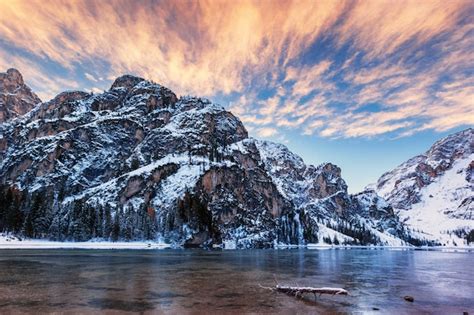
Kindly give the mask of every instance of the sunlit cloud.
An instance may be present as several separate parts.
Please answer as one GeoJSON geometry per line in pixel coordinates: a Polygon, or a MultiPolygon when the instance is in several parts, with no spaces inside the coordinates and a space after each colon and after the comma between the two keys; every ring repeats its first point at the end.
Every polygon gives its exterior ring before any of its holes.
{"type": "Polygon", "coordinates": [[[80,87],[79,83],[73,80],[63,77],[50,77],[45,69],[33,61],[27,58],[15,55],[8,54],[4,51],[0,50],[0,69],[4,69],[4,71],[9,68],[14,67],[20,69],[25,81],[43,101],[49,100],[56,95],[59,91],[67,89],[79,89],[80,87]]]}
{"type": "Polygon", "coordinates": [[[261,137],[270,137],[275,135],[279,132],[274,128],[269,127],[265,127],[263,128],[259,128],[257,131],[257,135],[261,137]]]}
{"type": "Polygon", "coordinates": [[[288,3],[284,2],[204,1],[200,2],[178,1],[171,2],[99,1],[55,1],[47,3],[40,1],[5,1],[0,4],[1,15],[0,32],[5,40],[36,55],[54,60],[65,68],[71,68],[78,64],[103,60],[110,64],[107,70],[114,75],[131,72],[146,76],[171,86],[182,93],[201,93],[209,96],[218,91],[226,93],[243,90],[245,79],[242,74],[252,67],[255,72],[266,70],[269,65],[294,58],[337,18],[342,4],[335,2],[306,2],[288,3]]]}
{"type": "Polygon", "coordinates": [[[320,137],[373,137],[382,135],[405,136],[428,129],[443,131],[463,125],[473,125],[473,89],[474,5],[472,1],[390,1],[386,0],[342,1],[123,1],[19,1],[0,1],[0,68],[17,67],[40,97],[46,100],[65,89],[81,89],[97,92],[107,88],[114,78],[125,73],[131,73],[151,79],[171,88],[179,95],[191,94],[208,97],[222,102],[245,123],[252,134],[261,137],[275,137],[289,131],[320,137]]]}
{"type": "Polygon", "coordinates": [[[345,17],[344,22],[338,31],[338,42],[342,45],[353,38],[353,45],[358,49],[364,50],[369,58],[387,56],[401,49],[410,51],[415,49],[456,26],[459,19],[466,13],[465,9],[469,5],[468,1],[452,1],[448,2],[440,0],[422,1],[405,0],[397,1],[357,1],[345,17]]]}
{"type": "Polygon", "coordinates": [[[86,72],[85,71],[84,75],[87,79],[94,82],[98,82],[99,80],[91,74],[86,72]]]}

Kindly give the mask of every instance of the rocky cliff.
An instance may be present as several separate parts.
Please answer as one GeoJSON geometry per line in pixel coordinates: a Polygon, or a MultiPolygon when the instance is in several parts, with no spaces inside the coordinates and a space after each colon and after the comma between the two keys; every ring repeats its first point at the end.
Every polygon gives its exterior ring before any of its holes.
{"type": "Polygon", "coordinates": [[[408,226],[417,231],[419,237],[427,238],[446,245],[457,245],[466,244],[468,240],[474,243],[474,129],[470,128],[449,136],[436,142],[426,153],[416,156],[405,162],[393,170],[382,175],[375,186],[377,193],[386,199],[400,217],[408,226]]]}
{"type": "Polygon", "coordinates": [[[79,91],[63,92],[48,102],[40,104],[18,119],[9,120],[0,125],[0,179],[2,187],[0,215],[0,228],[30,237],[43,237],[61,240],[86,240],[94,238],[113,240],[156,239],[179,246],[223,246],[230,248],[271,247],[277,245],[301,245],[306,243],[367,244],[400,245],[412,240],[409,232],[400,222],[390,206],[371,190],[354,196],[349,195],[339,167],[329,163],[316,166],[308,165],[282,145],[250,138],[240,120],[231,113],[205,99],[192,97],[178,97],[170,90],[158,84],[134,76],[126,75],[116,79],[109,90],[95,95],[79,91]]]}
{"type": "Polygon", "coordinates": [[[0,73],[0,123],[24,114],[28,112],[37,104],[41,102],[41,101],[24,82],[21,73],[15,69],[8,69],[6,73],[0,73]]]}

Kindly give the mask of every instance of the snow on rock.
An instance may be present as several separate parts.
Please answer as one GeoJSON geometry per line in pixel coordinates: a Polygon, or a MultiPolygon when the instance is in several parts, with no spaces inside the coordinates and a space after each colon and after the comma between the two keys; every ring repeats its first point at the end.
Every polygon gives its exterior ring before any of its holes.
{"type": "Polygon", "coordinates": [[[472,176],[474,167],[474,129],[470,128],[463,131],[456,133],[438,141],[424,154],[415,157],[402,164],[393,170],[384,174],[375,185],[377,193],[385,198],[405,224],[421,236],[447,246],[461,245],[467,245],[467,237],[474,229],[473,203],[474,193],[474,177],[472,176]]]}
{"type": "MultiPolygon", "coordinates": [[[[407,245],[405,240],[409,237],[390,206],[373,191],[366,191],[351,197],[347,192],[347,186],[341,175],[341,169],[330,163],[324,163],[316,167],[305,164],[301,158],[290,151],[283,145],[265,141],[255,141],[266,168],[282,195],[291,200],[298,211],[293,217],[292,221],[297,223],[297,229],[300,236],[300,243],[308,242],[313,243],[350,243],[376,243],[386,245],[407,245]]],[[[292,226],[288,229],[294,231],[296,227],[292,226]]]]}
{"type": "MultiPolygon", "coordinates": [[[[17,235],[59,241],[84,241],[93,240],[134,241],[151,240],[176,246],[213,246],[231,248],[256,248],[313,243],[400,245],[413,239],[391,208],[373,190],[350,196],[339,167],[328,162],[318,166],[306,165],[302,159],[283,145],[249,138],[243,123],[230,112],[206,99],[188,96],[179,98],[168,88],[139,77],[125,75],[116,79],[109,90],[95,95],[79,91],[65,91],[49,101],[36,105],[27,113],[0,125],[0,165],[1,203],[0,229],[11,231],[17,235]]],[[[444,157],[442,163],[426,162],[430,167],[443,168],[449,162],[444,157]]],[[[462,207],[472,209],[468,199],[462,207]]],[[[449,214],[457,219],[460,214],[455,211],[449,214]]]]}

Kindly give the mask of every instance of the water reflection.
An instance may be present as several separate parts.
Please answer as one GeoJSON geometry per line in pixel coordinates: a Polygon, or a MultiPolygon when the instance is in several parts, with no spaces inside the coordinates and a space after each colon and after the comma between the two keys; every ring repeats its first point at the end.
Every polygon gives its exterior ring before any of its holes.
{"type": "Polygon", "coordinates": [[[33,313],[64,312],[99,313],[103,311],[120,312],[156,313],[169,312],[176,313],[205,312],[213,309],[222,312],[260,312],[279,313],[298,312],[302,313],[329,312],[333,313],[376,312],[400,314],[424,312],[451,313],[473,312],[474,281],[473,254],[411,251],[363,250],[281,250],[225,251],[179,250],[141,251],[54,250],[2,250],[0,254],[0,313],[16,311],[33,313]],[[344,287],[352,295],[345,297],[331,297],[325,296],[315,299],[311,295],[299,301],[293,297],[263,289],[258,285],[273,286],[276,281],[283,284],[344,287]],[[402,299],[404,295],[415,296],[415,303],[409,303],[402,299]]]}

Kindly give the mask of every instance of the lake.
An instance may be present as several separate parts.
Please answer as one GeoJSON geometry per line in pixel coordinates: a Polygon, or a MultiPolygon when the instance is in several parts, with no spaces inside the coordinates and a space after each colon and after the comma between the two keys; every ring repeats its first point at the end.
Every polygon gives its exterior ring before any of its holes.
{"type": "Polygon", "coordinates": [[[474,253],[433,251],[341,249],[315,250],[302,249],[286,250],[253,250],[229,251],[178,250],[0,250],[0,313],[20,312],[37,313],[63,312],[72,313],[127,313],[131,312],[146,313],[271,313],[354,313],[395,314],[428,313],[451,314],[474,313],[474,253]],[[342,287],[350,292],[350,296],[307,296],[301,299],[264,289],[259,286],[273,286],[277,283],[289,285],[342,287]],[[404,300],[405,295],[413,296],[415,300],[412,304],[404,300]]]}

